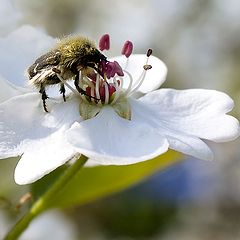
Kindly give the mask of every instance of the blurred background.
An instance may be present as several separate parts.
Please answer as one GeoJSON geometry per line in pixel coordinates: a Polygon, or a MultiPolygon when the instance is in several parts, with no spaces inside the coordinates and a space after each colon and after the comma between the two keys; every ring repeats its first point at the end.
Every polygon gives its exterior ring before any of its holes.
{"type": "MultiPolygon", "coordinates": [[[[134,42],[134,53],[144,53],[148,48],[152,48],[155,55],[164,61],[168,67],[169,73],[164,87],[181,89],[192,88],[204,88],[220,90],[230,95],[234,100],[236,106],[232,114],[240,120],[240,0],[234,0],[167,0],[131,0],[112,1],[94,0],[85,1],[79,0],[44,0],[38,1],[22,0],[4,1],[0,6],[0,36],[5,36],[13,29],[26,23],[43,29],[51,36],[58,38],[69,34],[78,33],[89,37],[97,41],[102,34],[111,33],[111,49],[109,56],[118,55],[126,39],[134,42]]],[[[183,161],[155,175],[141,183],[127,190],[82,207],[47,213],[36,220],[33,225],[22,239],[52,239],[52,234],[58,234],[56,239],[113,239],[130,240],[134,239],[193,240],[233,240],[240,239],[240,139],[230,143],[222,144],[210,144],[215,154],[215,160],[211,162],[206,162],[188,157],[183,161]],[[46,228],[48,235],[40,235],[46,233],[46,228]]],[[[16,217],[18,213],[14,208],[14,203],[28,190],[24,187],[15,185],[12,173],[17,160],[13,161],[0,161],[0,237],[16,217]]]]}

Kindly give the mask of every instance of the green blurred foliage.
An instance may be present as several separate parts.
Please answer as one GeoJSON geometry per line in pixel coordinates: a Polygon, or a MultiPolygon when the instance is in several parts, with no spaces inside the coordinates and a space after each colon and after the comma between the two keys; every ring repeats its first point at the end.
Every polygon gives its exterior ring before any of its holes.
{"type": "MultiPolygon", "coordinates": [[[[165,168],[179,161],[181,155],[179,153],[172,151],[168,151],[168,152],[153,159],[135,164],[119,166],[106,166],[86,167],[80,170],[54,197],[49,201],[44,203],[44,209],[60,207],[68,207],[85,204],[93,201],[97,199],[127,188],[132,185],[135,184],[156,172],[165,168]]],[[[39,181],[32,185],[33,194],[34,200],[45,191],[50,188],[52,183],[57,179],[59,175],[63,174],[65,167],[63,166],[47,176],[39,180],[39,181]]]]}
{"type": "Polygon", "coordinates": [[[119,238],[128,239],[148,239],[153,237],[160,233],[167,231],[168,227],[177,224],[177,209],[176,205],[161,201],[150,201],[150,199],[142,197],[139,195],[135,195],[134,189],[131,188],[127,191],[115,194],[115,195],[82,207],[74,208],[67,213],[73,215],[79,229],[79,233],[84,235],[85,239],[91,239],[91,231],[88,227],[89,224],[93,226],[98,223],[96,231],[104,232],[105,239],[115,239],[119,238]]]}

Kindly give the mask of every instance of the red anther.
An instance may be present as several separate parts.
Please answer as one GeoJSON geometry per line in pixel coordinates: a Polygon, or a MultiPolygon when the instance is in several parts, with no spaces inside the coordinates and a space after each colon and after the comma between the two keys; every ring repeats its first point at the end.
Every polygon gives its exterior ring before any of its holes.
{"type": "Polygon", "coordinates": [[[87,77],[91,79],[94,84],[96,83],[97,74],[94,72],[90,73],[89,74],[88,72],[87,77]]]}
{"type": "Polygon", "coordinates": [[[122,52],[120,52],[128,58],[132,53],[133,49],[133,43],[130,41],[126,41],[122,49],[122,52]]]}
{"type": "Polygon", "coordinates": [[[101,101],[104,101],[105,99],[105,87],[104,86],[100,86],[99,89],[99,93],[101,101]]]}
{"type": "Polygon", "coordinates": [[[109,94],[110,98],[112,95],[116,90],[116,88],[112,85],[108,85],[109,94]]]}
{"type": "Polygon", "coordinates": [[[148,49],[147,53],[147,57],[150,57],[152,54],[152,49],[148,49]]]}
{"type": "Polygon", "coordinates": [[[86,95],[89,96],[91,96],[91,87],[87,86],[89,87],[86,87],[86,91],[85,89],[86,92],[86,95]]]}
{"type": "Polygon", "coordinates": [[[114,76],[115,72],[114,73],[114,68],[115,66],[113,62],[107,62],[103,64],[102,65],[102,71],[103,75],[104,75],[109,79],[114,76]]]}
{"type": "Polygon", "coordinates": [[[144,70],[148,70],[152,69],[152,66],[147,64],[148,65],[145,65],[143,66],[144,70]]]}
{"type": "Polygon", "coordinates": [[[114,67],[115,73],[119,76],[124,76],[124,75],[123,71],[121,67],[117,61],[114,61],[115,69],[114,67]]]}
{"type": "Polygon", "coordinates": [[[101,65],[101,70],[103,74],[104,75],[109,79],[115,76],[116,73],[119,76],[124,76],[124,74],[121,67],[118,63],[117,61],[112,62],[108,61],[109,62],[102,62],[101,65]]]}
{"type": "Polygon", "coordinates": [[[105,50],[109,50],[110,48],[110,38],[109,34],[105,34],[100,38],[99,43],[99,48],[101,51],[105,50]]]}

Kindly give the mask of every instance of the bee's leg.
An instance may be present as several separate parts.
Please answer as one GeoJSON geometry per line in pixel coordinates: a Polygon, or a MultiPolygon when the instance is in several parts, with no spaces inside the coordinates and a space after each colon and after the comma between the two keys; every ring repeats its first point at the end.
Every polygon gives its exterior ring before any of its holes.
{"type": "Polygon", "coordinates": [[[66,102],[65,91],[66,93],[65,87],[63,83],[61,83],[60,86],[60,91],[59,89],[60,92],[63,96],[64,102],[66,102]]]}
{"type": "Polygon", "coordinates": [[[75,86],[78,92],[83,95],[87,96],[96,100],[100,100],[99,99],[93,96],[87,94],[86,91],[79,87],[79,73],[78,73],[75,78],[74,83],[75,86]]]}
{"type": "Polygon", "coordinates": [[[46,99],[48,99],[48,97],[46,93],[45,88],[42,83],[41,86],[39,93],[43,94],[42,95],[43,107],[46,113],[47,112],[48,112],[46,104],[46,99]]]}
{"type": "Polygon", "coordinates": [[[84,94],[86,92],[84,90],[79,87],[79,72],[78,72],[75,77],[74,84],[77,90],[80,94],[84,94]]]}
{"type": "Polygon", "coordinates": [[[92,63],[88,63],[87,66],[95,70],[100,76],[104,77],[102,72],[95,66],[96,65],[92,63]]]}

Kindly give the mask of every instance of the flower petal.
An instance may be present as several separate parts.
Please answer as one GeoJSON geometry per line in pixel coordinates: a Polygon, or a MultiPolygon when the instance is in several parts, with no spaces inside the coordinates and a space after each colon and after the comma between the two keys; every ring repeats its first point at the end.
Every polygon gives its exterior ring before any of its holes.
{"type": "Polygon", "coordinates": [[[24,153],[21,158],[16,167],[14,177],[16,183],[21,185],[24,184],[28,184],[34,182],[63,164],[72,158],[77,154],[73,147],[72,147],[66,142],[64,132],[65,134],[65,129],[63,128],[43,138],[38,139],[34,140],[28,141],[28,143],[24,143],[24,153]]]}
{"type": "Polygon", "coordinates": [[[133,99],[131,101],[133,107],[132,110],[134,115],[139,115],[142,121],[146,122],[154,128],[156,132],[158,132],[166,137],[169,143],[169,148],[190,155],[194,156],[201,159],[207,160],[211,160],[213,157],[212,151],[209,148],[202,140],[197,137],[184,133],[179,130],[170,128],[166,125],[165,121],[161,121],[159,117],[151,108],[143,102],[137,101],[133,99]]]}
{"type": "Polygon", "coordinates": [[[200,139],[196,137],[188,135],[181,133],[180,134],[173,131],[165,132],[165,133],[169,143],[169,148],[183,153],[189,155],[193,156],[200,159],[207,160],[212,160],[213,158],[213,154],[210,148],[200,139]]]}
{"type": "Polygon", "coordinates": [[[40,94],[34,93],[30,93],[12,98],[4,103],[0,104],[0,158],[4,158],[14,156],[23,155],[16,169],[15,179],[17,183],[22,184],[29,183],[36,180],[62,164],[71,158],[76,152],[66,141],[64,133],[72,124],[80,118],[78,110],[78,99],[75,98],[69,99],[61,104],[57,104],[50,100],[46,102],[50,113],[45,113],[42,106],[42,101],[40,98],[40,94]]]}
{"type": "Polygon", "coordinates": [[[233,140],[239,136],[239,121],[233,117],[225,114],[232,110],[234,104],[231,98],[224,93],[212,90],[195,89],[185,90],[161,89],[148,94],[140,99],[141,102],[148,106],[148,107],[164,127],[201,138],[211,140],[217,142],[224,142],[233,140]]]}
{"type": "Polygon", "coordinates": [[[0,92],[0,103],[4,101],[9,99],[10,98],[27,92],[29,90],[15,86],[6,80],[1,77],[0,75],[0,87],[1,85],[0,92]]]}
{"type": "MultiPolygon", "coordinates": [[[[159,59],[157,57],[151,56],[149,58],[148,64],[152,65],[152,69],[148,70],[145,79],[143,83],[139,89],[139,91],[143,93],[147,93],[157,89],[161,86],[164,81],[165,81],[167,73],[167,68],[165,64],[159,59]]],[[[146,55],[142,54],[133,54],[128,58],[128,62],[127,63],[127,58],[125,56],[121,56],[115,57],[110,59],[110,61],[117,61],[123,69],[127,70],[132,76],[133,78],[133,84],[137,81],[141,74],[143,70],[143,67],[146,63],[147,58],[146,55]]],[[[124,81],[123,88],[127,88],[129,84],[129,80],[127,76],[124,76],[124,81]]]]}
{"type": "Polygon", "coordinates": [[[0,61],[0,72],[3,77],[9,81],[19,86],[24,86],[26,83],[26,77],[24,76],[24,72],[32,63],[37,57],[45,51],[50,48],[55,41],[53,38],[47,35],[41,30],[28,25],[24,25],[10,33],[10,34],[3,38],[0,38],[0,50],[1,54],[0,61]]]}
{"type": "Polygon", "coordinates": [[[136,116],[130,121],[119,117],[111,107],[104,107],[96,117],[79,123],[75,123],[67,133],[67,139],[71,145],[75,147],[77,151],[95,160],[102,164],[114,164],[119,165],[130,164],[150,159],[167,151],[168,147],[168,142],[163,136],[156,132],[150,126],[143,122],[139,121],[138,116],[136,116]]]}

